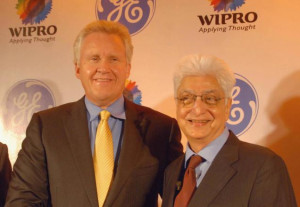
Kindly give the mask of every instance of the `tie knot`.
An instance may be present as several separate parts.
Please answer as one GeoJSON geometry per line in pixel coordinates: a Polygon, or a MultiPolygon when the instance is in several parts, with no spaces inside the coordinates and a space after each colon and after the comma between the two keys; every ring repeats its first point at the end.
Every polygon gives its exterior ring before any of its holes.
{"type": "Polygon", "coordinates": [[[100,113],[101,120],[108,120],[109,116],[110,116],[110,112],[106,110],[102,110],[100,113]]]}
{"type": "Polygon", "coordinates": [[[188,168],[192,168],[195,169],[202,161],[202,160],[201,156],[197,155],[195,155],[191,157],[189,163],[188,168]]]}

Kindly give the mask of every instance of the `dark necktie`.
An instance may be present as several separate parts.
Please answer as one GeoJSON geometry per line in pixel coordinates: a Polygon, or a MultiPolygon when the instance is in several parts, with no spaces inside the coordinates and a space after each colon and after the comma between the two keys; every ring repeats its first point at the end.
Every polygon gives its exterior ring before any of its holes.
{"type": "Polygon", "coordinates": [[[189,203],[196,188],[196,181],[195,168],[201,163],[202,159],[200,156],[196,155],[190,158],[189,164],[184,175],[183,184],[182,188],[178,195],[176,196],[174,204],[174,207],[187,207],[189,203]]]}

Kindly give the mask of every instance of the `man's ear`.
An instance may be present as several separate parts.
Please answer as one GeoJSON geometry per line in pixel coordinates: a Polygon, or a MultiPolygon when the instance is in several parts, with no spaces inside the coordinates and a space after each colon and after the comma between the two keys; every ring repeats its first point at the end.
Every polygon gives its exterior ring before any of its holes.
{"type": "Polygon", "coordinates": [[[74,64],[75,68],[75,74],[78,79],[80,79],[80,71],[79,64],[77,63],[74,64]]]}
{"type": "Polygon", "coordinates": [[[227,104],[225,106],[225,112],[226,120],[228,120],[230,113],[230,111],[232,103],[232,98],[227,98],[227,104]]]}
{"type": "Polygon", "coordinates": [[[128,79],[130,75],[131,68],[131,64],[129,63],[128,62],[126,69],[126,78],[128,79]]]}

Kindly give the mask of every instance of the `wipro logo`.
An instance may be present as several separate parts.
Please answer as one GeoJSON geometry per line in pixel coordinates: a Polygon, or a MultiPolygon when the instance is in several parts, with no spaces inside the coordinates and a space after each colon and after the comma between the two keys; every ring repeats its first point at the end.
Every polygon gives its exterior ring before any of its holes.
{"type": "Polygon", "coordinates": [[[55,36],[54,36],[57,32],[57,27],[54,25],[45,26],[47,25],[40,25],[40,23],[46,19],[52,8],[52,0],[18,0],[16,7],[17,13],[22,21],[23,26],[19,27],[9,27],[9,31],[11,35],[11,40],[10,38],[9,43],[14,44],[22,44],[43,43],[47,43],[55,41],[55,36]]]}
{"type": "Polygon", "coordinates": [[[52,7],[52,0],[19,0],[17,6],[16,5],[17,10],[17,14],[19,15],[21,19],[23,24],[35,24],[39,23],[45,19],[50,12],[52,7]]]}
{"type": "Polygon", "coordinates": [[[238,8],[242,6],[245,2],[245,0],[208,0],[211,1],[211,5],[214,7],[214,11],[218,11],[219,12],[223,10],[226,11],[234,11],[238,8]]]}
{"type": "Polygon", "coordinates": [[[245,0],[208,0],[213,8],[215,13],[197,15],[201,26],[200,27],[199,32],[208,34],[221,32],[236,31],[244,31],[248,32],[256,29],[255,23],[258,19],[258,15],[255,11],[241,12],[236,12],[236,10],[245,4],[245,0]]]}
{"type": "Polygon", "coordinates": [[[142,99],[142,92],[139,90],[137,84],[136,86],[136,82],[130,80],[126,80],[125,84],[125,88],[123,92],[123,95],[129,100],[130,100],[135,103],[141,105],[142,99]]]}

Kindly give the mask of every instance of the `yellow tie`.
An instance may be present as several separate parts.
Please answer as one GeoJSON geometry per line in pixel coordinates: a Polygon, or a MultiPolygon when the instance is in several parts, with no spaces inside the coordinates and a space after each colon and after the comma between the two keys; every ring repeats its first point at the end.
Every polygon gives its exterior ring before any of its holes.
{"type": "Polygon", "coordinates": [[[96,136],[94,154],[93,160],[94,164],[95,175],[97,191],[98,199],[98,203],[100,207],[102,207],[105,201],[109,189],[113,179],[114,162],[113,145],[112,135],[108,123],[108,119],[110,115],[110,112],[103,110],[100,114],[101,120],[98,126],[96,136]]]}

